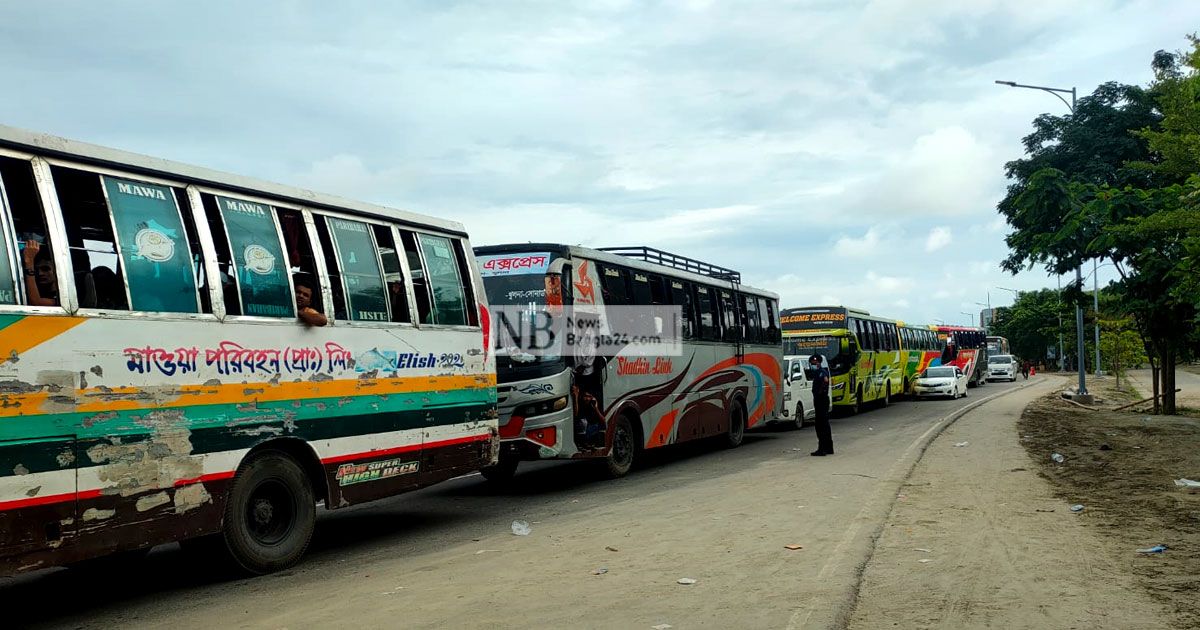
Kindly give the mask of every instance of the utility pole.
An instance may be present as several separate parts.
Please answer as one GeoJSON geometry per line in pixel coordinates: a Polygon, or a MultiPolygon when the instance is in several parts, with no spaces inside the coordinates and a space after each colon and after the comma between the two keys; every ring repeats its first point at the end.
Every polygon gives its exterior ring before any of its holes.
{"type": "MultiPolygon", "coordinates": [[[[1078,380],[1077,395],[1087,395],[1085,358],[1086,352],[1083,329],[1084,323],[1083,308],[1076,304],[1077,346],[1078,380]]],[[[1069,108],[1072,114],[1075,115],[1077,94],[1075,86],[1069,89],[1020,84],[1010,81],[1002,81],[998,80],[994,83],[1011,87],[1041,90],[1051,94],[1064,102],[1069,108]],[[1069,104],[1060,94],[1071,94],[1071,100],[1069,104]]],[[[1076,268],[1076,281],[1082,291],[1083,282],[1081,265],[1076,268]]]]}

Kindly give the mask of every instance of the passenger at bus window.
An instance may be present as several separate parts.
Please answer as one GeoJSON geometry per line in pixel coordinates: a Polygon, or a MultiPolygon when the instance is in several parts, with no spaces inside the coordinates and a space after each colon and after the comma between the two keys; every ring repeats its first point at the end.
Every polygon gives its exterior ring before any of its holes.
{"type": "Polygon", "coordinates": [[[90,264],[90,260],[86,250],[78,248],[69,248],[71,256],[79,302],[79,306],[83,308],[95,308],[97,304],[97,290],[90,264]]]}
{"type": "Polygon", "coordinates": [[[29,305],[38,306],[55,306],[59,305],[58,298],[57,277],[53,259],[48,248],[44,250],[38,241],[30,239],[25,242],[23,254],[25,287],[29,305]]]}
{"type": "Polygon", "coordinates": [[[327,319],[323,314],[312,308],[312,301],[314,290],[310,282],[306,279],[299,277],[294,278],[297,313],[300,320],[307,325],[319,327],[327,325],[327,319]]]}
{"type": "Polygon", "coordinates": [[[943,364],[948,364],[957,359],[957,349],[953,339],[948,339],[945,347],[943,350],[941,360],[943,364]]]}
{"type": "Polygon", "coordinates": [[[90,275],[94,293],[93,301],[96,308],[110,310],[117,309],[122,310],[127,308],[124,293],[124,287],[121,280],[113,269],[102,265],[92,269],[90,275]]]}

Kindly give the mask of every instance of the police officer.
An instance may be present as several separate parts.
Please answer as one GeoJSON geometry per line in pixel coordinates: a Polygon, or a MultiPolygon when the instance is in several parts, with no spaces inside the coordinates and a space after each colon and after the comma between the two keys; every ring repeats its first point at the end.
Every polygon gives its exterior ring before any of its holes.
{"type": "Polygon", "coordinates": [[[832,443],[831,429],[829,421],[830,405],[830,372],[823,364],[823,357],[819,354],[814,354],[809,358],[810,366],[816,371],[812,381],[812,387],[815,415],[815,429],[818,439],[818,449],[810,454],[816,456],[832,455],[834,451],[832,443]]]}

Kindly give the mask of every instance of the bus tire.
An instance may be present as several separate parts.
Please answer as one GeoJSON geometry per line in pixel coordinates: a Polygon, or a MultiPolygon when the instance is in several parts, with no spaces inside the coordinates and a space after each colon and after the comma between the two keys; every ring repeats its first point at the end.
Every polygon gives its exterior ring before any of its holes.
{"type": "Polygon", "coordinates": [[[612,444],[605,460],[604,472],[606,477],[612,479],[623,477],[632,469],[638,450],[638,438],[629,415],[621,414],[615,420],[613,430],[612,444]]]}
{"type": "Polygon", "coordinates": [[[729,426],[726,436],[725,445],[728,448],[736,448],[742,444],[744,439],[747,421],[747,417],[744,404],[740,399],[736,399],[730,411],[729,426]]]}
{"type": "Polygon", "coordinates": [[[891,404],[891,395],[890,391],[891,389],[890,384],[885,385],[884,391],[884,395],[882,403],[882,407],[889,407],[891,404]]]}
{"type": "Polygon", "coordinates": [[[805,411],[802,402],[797,402],[795,413],[795,419],[793,425],[795,429],[803,429],[807,424],[805,421],[805,411]]]}
{"type": "Polygon", "coordinates": [[[861,385],[856,389],[855,401],[848,409],[848,415],[856,415],[863,409],[863,401],[862,388],[861,385]]]}
{"type": "Polygon", "coordinates": [[[502,484],[510,482],[513,478],[520,462],[516,457],[506,457],[501,455],[497,463],[491,466],[485,466],[479,470],[484,479],[493,484],[502,484]]]}
{"type": "Polygon", "coordinates": [[[266,450],[254,456],[242,465],[231,486],[226,503],[222,529],[222,537],[229,555],[237,567],[252,574],[264,574],[285,569],[297,563],[308,547],[315,527],[315,497],[310,479],[293,458],[278,450],[266,450]]]}

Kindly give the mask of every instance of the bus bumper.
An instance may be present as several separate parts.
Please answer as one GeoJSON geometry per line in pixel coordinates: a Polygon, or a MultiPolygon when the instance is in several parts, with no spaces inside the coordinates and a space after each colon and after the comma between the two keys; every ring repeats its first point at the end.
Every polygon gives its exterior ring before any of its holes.
{"type": "Polygon", "coordinates": [[[536,459],[569,458],[575,454],[573,406],[570,394],[570,371],[564,371],[558,374],[542,378],[503,384],[497,387],[499,433],[503,452],[516,455],[521,459],[536,459]]]}

